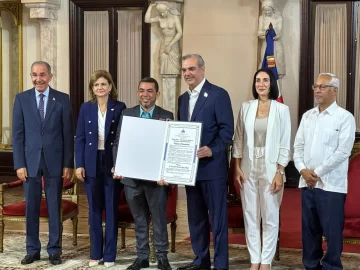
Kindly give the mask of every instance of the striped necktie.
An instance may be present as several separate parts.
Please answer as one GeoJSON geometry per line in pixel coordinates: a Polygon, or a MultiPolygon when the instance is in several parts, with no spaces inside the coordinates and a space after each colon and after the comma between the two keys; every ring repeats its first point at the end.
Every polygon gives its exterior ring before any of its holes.
{"type": "Polygon", "coordinates": [[[40,96],[39,106],[39,110],[41,121],[44,121],[44,94],[41,93],[39,96],[40,96]]]}

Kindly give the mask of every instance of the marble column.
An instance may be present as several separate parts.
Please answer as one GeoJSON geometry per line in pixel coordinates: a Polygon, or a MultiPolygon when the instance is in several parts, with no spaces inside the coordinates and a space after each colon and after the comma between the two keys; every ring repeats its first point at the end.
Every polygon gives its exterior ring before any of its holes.
{"type": "Polygon", "coordinates": [[[177,99],[179,91],[178,92],[179,79],[179,75],[161,75],[162,79],[162,83],[163,101],[163,108],[170,111],[174,113],[174,117],[175,116],[177,115],[176,111],[177,99]]]}
{"type": "Polygon", "coordinates": [[[30,9],[30,18],[38,19],[40,26],[41,48],[41,60],[49,63],[52,69],[53,77],[51,83],[51,87],[56,88],[57,84],[57,17],[57,10],[59,10],[61,5],[61,0],[48,0],[48,2],[39,2],[37,3],[32,0],[22,0],[26,7],[30,9]]]}

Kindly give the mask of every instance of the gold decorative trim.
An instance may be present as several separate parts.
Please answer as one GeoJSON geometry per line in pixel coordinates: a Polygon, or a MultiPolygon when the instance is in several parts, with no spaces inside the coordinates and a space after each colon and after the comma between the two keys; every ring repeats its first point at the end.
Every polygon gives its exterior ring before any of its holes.
{"type": "MultiPolygon", "coordinates": [[[[7,2],[0,2],[0,12],[2,11],[9,12],[13,18],[15,23],[18,27],[18,73],[19,91],[22,92],[23,88],[23,54],[22,19],[22,7],[21,3],[7,2]]],[[[12,150],[12,146],[7,144],[3,144],[2,139],[2,114],[0,111],[0,150],[12,150]]],[[[2,96],[2,71],[0,68],[0,104],[2,105],[3,100],[2,96]]],[[[2,66],[2,53],[0,49],[0,66],[2,66]]],[[[1,42],[0,46],[3,43],[1,42]]]]}
{"type": "Polygon", "coordinates": [[[20,25],[22,21],[22,10],[21,3],[5,2],[0,2],[0,11],[6,11],[10,13],[14,19],[16,25],[20,25]]]}
{"type": "Polygon", "coordinates": [[[343,241],[343,243],[349,244],[353,244],[360,245],[360,238],[344,238],[343,241]]]}
{"type": "Polygon", "coordinates": [[[350,160],[354,158],[355,157],[360,154],[360,141],[356,141],[353,146],[352,152],[350,156],[350,160]]]}
{"type": "MultiPolygon", "coordinates": [[[[1,107],[3,107],[2,103],[3,99],[2,100],[3,94],[3,81],[2,60],[2,43],[3,45],[2,36],[2,27],[1,8],[0,11],[0,101],[1,107]]],[[[3,139],[2,128],[3,124],[2,123],[2,108],[0,111],[0,150],[4,150],[5,149],[5,145],[2,144],[2,137],[3,139]]]]}

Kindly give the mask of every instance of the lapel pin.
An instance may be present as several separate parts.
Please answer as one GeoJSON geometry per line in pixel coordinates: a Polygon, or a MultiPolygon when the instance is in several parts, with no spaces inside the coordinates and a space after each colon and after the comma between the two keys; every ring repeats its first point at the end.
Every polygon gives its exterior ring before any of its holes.
{"type": "Polygon", "coordinates": [[[204,97],[208,97],[208,95],[205,91],[204,96],[204,97]]]}
{"type": "Polygon", "coordinates": [[[114,111],[114,108],[112,108],[111,111],[114,111]]]}
{"type": "Polygon", "coordinates": [[[53,97],[54,102],[55,100],[55,98],[53,97]]]}

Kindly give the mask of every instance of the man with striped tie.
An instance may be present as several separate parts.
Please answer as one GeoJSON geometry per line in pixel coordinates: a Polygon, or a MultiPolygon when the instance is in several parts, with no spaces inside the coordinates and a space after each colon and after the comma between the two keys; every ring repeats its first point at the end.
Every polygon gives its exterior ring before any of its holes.
{"type": "MultiPolygon", "coordinates": [[[[149,245],[149,220],[150,214],[152,219],[154,240],[156,251],[156,255],[158,262],[158,269],[163,270],[170,270],[172,269],[168,261],[167,255],[168,251],[168,240],[166,216],[166,209],[168,189],[163,181],[155,182],[137,179],[125,178],[121,176],[114,176],[114,178],[123,180],[126,199],[135,222],[136,245],[137,257],[133,263],[126,269],[131,270],[138,270],[149,267],[149,256],[150,252],[149,245]]],[[[153,119],[174,120],[173,113],[155,105],[156,101],[160,95],[158,82],[154,79],[150,77],[146,77],[139,82],[137,94],[139,105],[123,110],[122,115],[129,116],[153,119]]],[[[118,150],[118,144],[120,136],[122,119],[120,119],[113,149],[113,156],[114,164],[116,164],[116,158],[118,150]]],[[[151,144],[151,130],[146,134],[144,134],[144,140],[148,140],[151,144]]],[[[143,153],[147,155],[151,158],[151,153],[143,153]]],[[[141,163],[138,168],[141,169],[141,163]]]]}
{"type": "Polygon", "coordinates": [[[50,262],[54,265],[61,264],[61,248],[60,244],[61,234],[61,226],[60,213],[63,178],[67,179],[71,178],[74,165],[74,142],[73,119],[70,101],[68,95],[53,89],[49,85],[52,78],[51,68],[49,64],[43,61],[35,61],[31,67],[31,77],[34,87],[16,95],[13,111],[12,137],[14,165],[18,178],[24,181],[24,191],[26,202],[26,223],[26,250],[27,254],[20,264],[29,264],[40,259],[41,244],[39,240],[39,225],[40,207],[42,192],[42,177],[44,181],[44,188],[48,210],[49,224],[49,241],[47,247],[50,262]]]}

